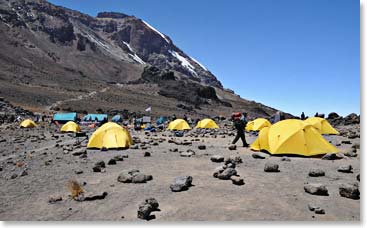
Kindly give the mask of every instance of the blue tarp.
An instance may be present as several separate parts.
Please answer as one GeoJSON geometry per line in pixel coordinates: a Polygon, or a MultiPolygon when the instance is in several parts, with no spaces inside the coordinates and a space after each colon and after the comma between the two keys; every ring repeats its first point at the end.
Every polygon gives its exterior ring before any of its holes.
{"type": "Polygon", "coordinates": [[[104,118],[107,118],[108,120],[108,115],[106,114],[87,114],[87,115],[83,117],[83,121],[95,121],[97,117],[97,121],[99,122],[103,121],[104,118]]]}
{"type": "Polygon", "coordinates": [[[116,115],[112,117],[112,122],[117,122],[115,123],[119,122],[122,122],[122,119],[120,115],[116,115]]]}
{"type": "Polygon", "coordinates": [[[167,118],[162,116],[160,117],[159,117],[157,121],[156,120],[157,125],[160,125],[167,121],[167,118]]]}
{"type": "Polygon", "coordinates": [[[72,121],[76,121],[77,117],[77,113],[56,113],[55,115],[54,113],[53,119],[54,121],[63,122],[72,121]]]}

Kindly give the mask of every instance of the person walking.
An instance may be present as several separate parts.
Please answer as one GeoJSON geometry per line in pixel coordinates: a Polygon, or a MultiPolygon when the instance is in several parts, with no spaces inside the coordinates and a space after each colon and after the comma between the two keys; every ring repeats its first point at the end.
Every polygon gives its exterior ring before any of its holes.
{"type": "Polygon", "coordinates": [[[243,144],[243,147],[247,147],[250,145],[246,143],[245,134],[246,118],[247,114],[246,113],[240,114],[242,113],[235,113],[232,115],[232,119],[235,129],[236,127],[237,133],[233,141],[232,140],[232,144],[236,144],[240,137],[243,144]]]}

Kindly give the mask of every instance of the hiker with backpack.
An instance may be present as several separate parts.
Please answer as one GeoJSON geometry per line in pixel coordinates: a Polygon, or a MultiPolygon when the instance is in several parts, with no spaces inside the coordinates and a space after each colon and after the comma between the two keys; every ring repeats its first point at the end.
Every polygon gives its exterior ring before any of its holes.
{"type": "Polygon", "coordinates": [[[248,144],[247,143],[245,137],[245,128],[247,121],[247,113],[233,113],[232,115],[232,119],[235,129],[236,127],[237,133],[233,141],[232,140],[232,144],[236,144],[237,141],[241,138],[243,145],[243,147],[247,147],[250,145],[248,144]]]}

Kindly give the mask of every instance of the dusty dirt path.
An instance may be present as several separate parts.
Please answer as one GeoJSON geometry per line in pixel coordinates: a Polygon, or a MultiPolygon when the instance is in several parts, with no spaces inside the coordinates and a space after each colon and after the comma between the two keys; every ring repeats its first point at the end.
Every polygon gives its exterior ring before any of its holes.
{"type": "Polygon", "coordinates": [[[77,101],[93,97],[99,93],[103,93],[107,91],[111,87],[106,87],[98,91],[93,91],[89,93],[82,95],[80,95],[75,98],[68,99],[64,100],[58,101],[46,107],[46,110],[49,111],[54,110],[52,109],[67,102],[76,101],[77,101]]]}

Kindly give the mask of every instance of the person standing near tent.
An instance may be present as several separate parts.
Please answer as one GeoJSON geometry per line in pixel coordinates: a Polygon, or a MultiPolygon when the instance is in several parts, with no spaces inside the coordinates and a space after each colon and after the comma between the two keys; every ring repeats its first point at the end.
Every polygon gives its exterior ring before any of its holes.
{"type": "MultiPolygon", "coordinates": [[[[233,124],[237,131],[237,133],[233,141],[232,140],[232,144],[236,144],[236,143],[241,137],[242,144],[243,142],[243,147],[247,147],[250,145],[248,144],[247,143],[245,137],[245,131],[244,131],[246,124],[246,116],[240,113],[233,113],[232,118],[233,124]]],[[[243,114],[247,115],[246,113],[243,114]]]]}

